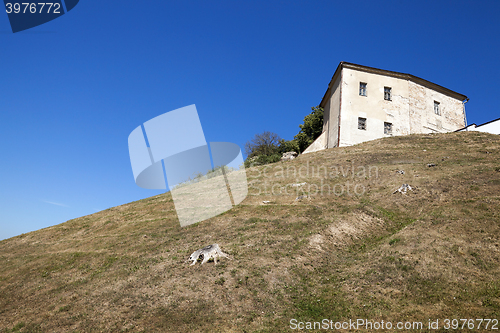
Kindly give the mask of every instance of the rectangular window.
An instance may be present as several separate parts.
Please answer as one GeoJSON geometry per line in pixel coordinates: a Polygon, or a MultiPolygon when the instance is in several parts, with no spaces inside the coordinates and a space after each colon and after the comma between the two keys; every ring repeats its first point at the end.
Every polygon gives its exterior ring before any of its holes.
{"type": "Polygon", "coordinates": [[[392,123],[384,122],[384,134],[388,135],[392,135],[392,123]]]}
{"type": "Polygon", "coordinates": [[[384,100],[392,101],[391,100],[391,89],[392,91],[391,87],[384,87],[384,100]]]}
{"type": "Polygon", "coordinates": [[[359,117],[358,120],[358,129],[362,130],[366,130],[366,118],[363,118],[359,117]]]}
{"type": "Polygon", "coordinates": [[[362,96],[367,96],[367,84],[362,82],[360,82],[359,91],[359,95],[362,96]]]}
{"type": "Polygon", "coordinates": [[[434,101],[434,112],[436,115],[440,115],[440,103],[436,101],[434,101]]]}

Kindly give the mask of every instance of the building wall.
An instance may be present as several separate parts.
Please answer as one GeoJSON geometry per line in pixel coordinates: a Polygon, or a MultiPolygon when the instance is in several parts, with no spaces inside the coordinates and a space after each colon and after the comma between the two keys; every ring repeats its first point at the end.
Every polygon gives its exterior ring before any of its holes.
{"type": "Polygon", "coordinates": [[[495,120],[494,120],[484,124],[480,125],[473,124],[468,126],[469,127],[461,129],[458,131],[477,131],[489,133],[494,134],[500,134],[500,118],[495,120]]]}
{"type": "Polygon", "coordinates": [[[452,97],[444,93],[448,90],[418,78],[412,78],[405,74],[392,72],[387,75],[381,74],[374,69],[366,71],[342,66],[341,72],[327,91],[324,103],[324,121],[323,130],[326,134],[326,138],[322,138],[316,145],[325,144],[328,149],[339,146],[347,146],[388,136],[455,131],[465,126],[464,108],[462,102],[457,96],[452,97]],[[367,96],[359,96],[360,81],[367,84],[367,96]],[[359,117],[366,118],[366,130],[358,130],[358,121],[359,117]],[[391,87],[391,100],[384,100],[384,87],[391,87]],[[384,123],[392,123],[392,134],[384,134],[384,123]],[[434,114],[434,101],[439,102],[440,114],[434,114]],[[339,140],[339,126],[340,128],[340,143],[339,140]]]}
{"type": "Polygon", "coordinates": [[[461,101],[411,81],[408,81],[409,89],[410,126],[410,133],[443,133],[457,130],[465,126],[465,121],[463,105],[461,101]],[[439,101],[440,115],[434,114],[434,101],[439,101]]]}
{"type": "Polygon", "coordinates": [[[392,135],[403,135],[410,134],[409,121],[409,98],[408,81],[404,79],[370,73],[347,68],[343,68],[341,118],[340,146],[347,146],[384,137],[390,135],[384,134],[384,122],[392,123],[392,135]],[[391,101],[384,100],[384,87],[392,87],[392,96],[391,101]],[[367,84],[367,96],[359,96],[359,90],[360,81],[367,84]],[[358,117],[366,118],[366,130],[362,130],[358,129],[358,117]]]}
{"type": "Polygon", "coordinates": [[[328,148],[337,147],[338,139],[338,135],[340,104],[340,87],[341,75],[339,75],[333,84],[330,89],[330,97],[327,101],[324,109],[326,114],[328,114],[328,118],[324,122],[324,126],[323,131],[327,131],[326,143],[328,148]]]}
{"type": "MultiPolygon", "coordinates": [[[[342,86],[340,126],[340,146],[347,146],[388,136],[438,132],[442,133],[454,131],[465,126],[465,121],[462,101],[407,79],[355,70],[348,68],[342,68],[342,86]],[[366,83],[367,96],[359,96],[360,81],[366,83]],[[358,129],[358,117],[366,118],[366,130],[358,129]],[[392,123],[392,134],[384,134],[384,122],[392,123]],[[391,87],[391,101],[384,99],[384,87],[391,87]],[[434,114],[434,101],[439,101],[440,115],[434,114]]],[[[339,134],[335,132],[330,134],[330,136],[339,134]]]]}
{"type": "Polygon", "coordinates": [[[327,92],[330,96],[328,98],[324,107],[323,126],[323,132],[327,132],[328,131],[331,115],[330,116],[331,109],[330,111],[331,100],[331,96],[332,91],[330,88],[327,92]]]}
{"type": "Polygon", "coordinates": [[[493,134],[500,134],[500,120],[496,120],[498,121],[491,122],[487,124],[480,126],[474,129],[477,131],[485,132],[493,134]]]}

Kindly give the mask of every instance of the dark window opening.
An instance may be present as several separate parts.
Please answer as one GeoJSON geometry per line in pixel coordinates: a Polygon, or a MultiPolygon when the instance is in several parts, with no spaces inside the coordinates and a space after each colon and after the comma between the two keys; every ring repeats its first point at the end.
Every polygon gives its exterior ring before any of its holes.
{"type": "Polygon", "coordinates": [[[391,96],[392,98],[391,94],[392,88],[390,87],[384,87],[384,100],[392,101],[391,100],[391,96]]]}
{"type": "Polygon", "coordinates": [[[363,118],[359,117],[358,120],[358,129],[362,130],[366,130],[366,118],[363,118]]]}
{"type": "Polygon", "coordinates": [[[360,82],[359,93],[360,96],[367,96],[367,84],[362,82],[360,82]]]}
{"type": "Polygon", "coordinates": [[[440,103],[436,101],[434,101],[434,112],[436,115],[440,115],[440,103]]]}
{"type": "Polygon", "coordinates": [[[388,135],[392,135],[392,123],[384,122],[384,134],[388,135]]]}

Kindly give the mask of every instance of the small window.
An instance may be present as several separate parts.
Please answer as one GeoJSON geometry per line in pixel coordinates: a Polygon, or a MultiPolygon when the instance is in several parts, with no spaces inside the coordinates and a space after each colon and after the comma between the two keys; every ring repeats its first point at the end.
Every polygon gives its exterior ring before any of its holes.
{"type": "Polygon", "coordinates": [[[436,101],[434,101],[434,112],[436,115],[440,115],[440,103],[436,101]]]}
{"type": "Polygon", "coordinates": [[[384,100],[392,101],[391,100],[391,89],[392,91],[391,87],[384,87],[384,100]]]}
{"type": "Polygon", "coordinates": [[[362,82],[360,82],[359,93],[360,96],[367,96],[367,84],[362,82]]]}
{"type": "Polygon", "coordinates": [[[392,135],[392,123],[384,122],[384,134],[388,135],[392,135]]]}
{"type": "Polygon", "coordinates": [[[359,117],[358,120],[358,129],[362,130],[366,130],[366,118],[363,118],[359,117]]]}

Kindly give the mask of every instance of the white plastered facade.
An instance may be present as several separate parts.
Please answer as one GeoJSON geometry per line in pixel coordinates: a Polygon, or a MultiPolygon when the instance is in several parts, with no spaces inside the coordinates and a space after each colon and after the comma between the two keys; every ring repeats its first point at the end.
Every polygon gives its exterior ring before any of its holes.
{"type": "Polygon", "coordinates": [[[455,131],[465,126],[465,110],[463,102],[467,100],[466,96],[409,74],[398,73],[364,66],[341,62],[334,75],[320,105],[324,110],[324,120],[323,133],[319,141],[312,144],[305,152],[317,151],[321,149],[354,145],[363,142],[394,135],[405,135],[417,133],[441,133],[455,131]],[[366,125],[365,129],[358,129],[358,118],[364,118],[366,125]],[[385,87],[390,88],[391,94],[390,100],[384,99],[384,91],[385,87]],[[366,96],[360,95],[360,83],[366,84],[366,96]],[[439,114],[435,114],[434,103],[439,103],[439,114]],[[391,128],[390,134],[385,133],[384,129],[388,123],[391,128]]]}

